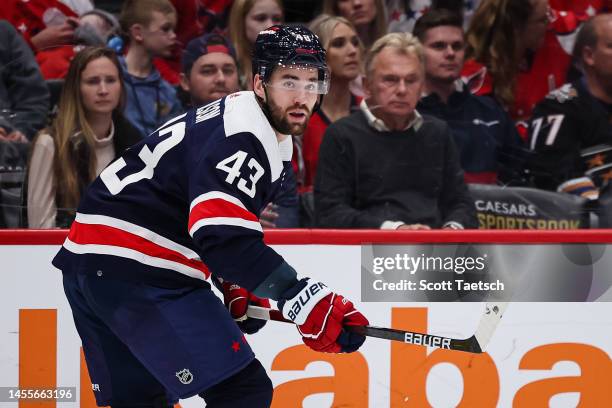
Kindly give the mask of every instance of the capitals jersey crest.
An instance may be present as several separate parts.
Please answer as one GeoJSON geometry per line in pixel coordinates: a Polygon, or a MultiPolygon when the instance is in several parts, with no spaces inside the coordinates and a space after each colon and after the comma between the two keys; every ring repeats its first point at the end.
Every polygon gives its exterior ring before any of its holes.
{"type": "Polygon", "coordinates": [[[290,162],[292,149],[291,136],[279,143],[275,134],[252,92],[240,92],[174,117],[141,142],[133,146],[105,169],[84,194],[68,237],[52,263],[62,271],[75,270],[105,269],[104,274],[112,273],[141,281],[169,285],[184,285],[204,280],[212,273],[250,289],[254,288],[282,261],[281,257],[263,243],[263,232],[257,216],[278,190],[290,162]]]}

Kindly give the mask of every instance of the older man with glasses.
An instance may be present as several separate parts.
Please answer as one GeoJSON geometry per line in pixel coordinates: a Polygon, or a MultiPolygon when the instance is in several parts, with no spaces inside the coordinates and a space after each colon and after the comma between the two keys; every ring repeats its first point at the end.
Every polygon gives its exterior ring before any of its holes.
{"type": "Polygon", "coordinates": [[[317,226],[331,228],[373,228],[390,229],[475,228],[476,222],[473,204],[464,182],[456,147],[447,124],[435,118],[422,115],[415,109],[424,85],[424,58],[422,46],[416,38],[407,33],[391,33],[377,40],[370,49],[365,61],[366,73],[364,80],[365,98],[357,112],[332,124],[327,130],[322,142],[314,190],[317,226]]]}

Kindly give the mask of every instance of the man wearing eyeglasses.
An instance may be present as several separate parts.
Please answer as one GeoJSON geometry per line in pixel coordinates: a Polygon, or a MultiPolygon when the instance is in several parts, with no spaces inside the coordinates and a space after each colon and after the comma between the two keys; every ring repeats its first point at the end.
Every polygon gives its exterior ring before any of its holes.
{"type": "Polygon", "coordinates": [[[318,169],[314,186],[316,221],[320,227],[335,228],[429,229],[436,228],[460,229],[476,227],[476,221],[473,204],[464,182],[457,151],[448,126],[440,120],[420,114],[416,109],[424,84],[424,59],[422,45],[409,33],[391,33],[377,40],[370,49],[365,61],[366,75],[364,82],[365,98],[357,112],[332,124],[327,130],[320,149],[318,169]]]}
{"type": "Polygon", "coordinates": [[[447,122],[459,151],[461,165],[465,173],[466,183],[495,184],[499,181],[506,184],[519,182],[522,162],[522,141],[515,126],[508,115],[495,100],[489,97],[473,95],[460,78],[465,56],[465,43],[461,16],[451,11],[443,9],[435,9],[429,11],[417,20],[413,33],[422,43],[425,57],[425,74],[424,93],[417,107],[421,113],[429,114],[447,122]]]}

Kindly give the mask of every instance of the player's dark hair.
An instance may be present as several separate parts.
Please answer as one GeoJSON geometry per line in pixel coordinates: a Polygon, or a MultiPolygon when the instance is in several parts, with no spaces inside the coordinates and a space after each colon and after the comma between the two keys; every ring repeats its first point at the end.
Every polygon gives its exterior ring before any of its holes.
{"type": "Polygon", "coordinates": [[[417,37],[423,43],[426,32],[431,29],[442,26],[451,26],[463,29],[463,20],[460,14],[450,10],[444,9],[433,9],[428,11],[416,21],[413,31],[413,35],[417,37]]]}

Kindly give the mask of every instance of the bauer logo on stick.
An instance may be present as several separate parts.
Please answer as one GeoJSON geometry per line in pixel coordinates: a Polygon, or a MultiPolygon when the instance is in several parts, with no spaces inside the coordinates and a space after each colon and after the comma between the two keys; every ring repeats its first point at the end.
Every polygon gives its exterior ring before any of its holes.
{"type": "Polygon", "coordinates": [[[451,339],[447,338],[417,333],[406,332],[405,335],[404,342],[411,344],[433,347],[448,349],[450,349],[450,345],[451,339]]]}

